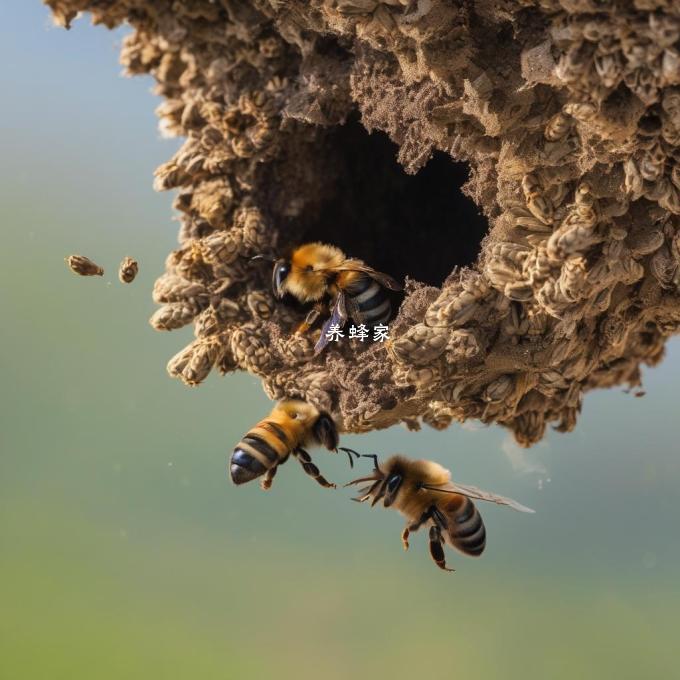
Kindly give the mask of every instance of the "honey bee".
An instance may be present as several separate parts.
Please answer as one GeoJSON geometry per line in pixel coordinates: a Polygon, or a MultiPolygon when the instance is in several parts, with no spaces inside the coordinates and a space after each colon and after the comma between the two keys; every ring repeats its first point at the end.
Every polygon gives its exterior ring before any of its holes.
{"type": "Polygon", "coordinates": [[[454,571],[446,566],[443,547],[448,545],[469,556],[480,556],[485,548],[486,533],[483,521],[476,507],[470,499],[484,500],[507,506],[519,511],[533,513],[534,511],[510,499],[474,487],[454,483],[448,470],[434,462],[426,460],[413,460],[401,455],[392,456],[379,465],[376,455],[363,456],[374,459],[373,475],[351,481],[346,486],[367,482],[372,483],[359,491],[360,495],[353,499],[359,502],[370,500],[372,506],[382,499],[384,507],[393,507],[406,517],[407,523],[402,533],[402,542],[405,550],[409,547],[408,535],[424,525],[429,526],[429,545],[431,557],[440,569],[454,571]]]}
{"type": "MultiPolygon", "coordinates": [[[[392,308],[386,289],[399,291],[403,288],[392,277],[374,270],[359,259],[349,258],[337,247],[316,242],[305,244],[296,248],[288,259],[281,258],[273,260],[272,287],[275,296],[280,300],[287,292],[303,303],[316,302],[315,306],[298,330],[307,330],[321,315],[323,309],[322,300],[329,295],[333,302],[331,314],[322,327],[321,334],[314,351],[318,353],[328,344],[327,331],[333,325],[338,325],[341,329],[350,317],[354,323],[371,326],[385,323],[391,318],[392,308]]],[[[271,259],[261,255],[252,259],[271,259]]]]}
{"type": "MultiPolygon", "coordinates": [[[[304,401],[294,400],[282,400],[276,405],[267,418],[260,421],[245,435],[235,448],[230,459],[230,477],[235,484],[240,485],[264,475],[261,486],[264,491],[269,489],[279,466],[287,461],[291,454],[298,459],[305,472],[312,477],[322,486],[335,489],[335,484],[328,482],[313,463],[310,456],[303,447],[312,444],[322,445],[330,451],[338,452],[338,434],[336,426],[332,418],[304,401]]],[[[340,450],[346,452],[352,465],[352,459],[349,451],[341,447],[340,450]]]]}

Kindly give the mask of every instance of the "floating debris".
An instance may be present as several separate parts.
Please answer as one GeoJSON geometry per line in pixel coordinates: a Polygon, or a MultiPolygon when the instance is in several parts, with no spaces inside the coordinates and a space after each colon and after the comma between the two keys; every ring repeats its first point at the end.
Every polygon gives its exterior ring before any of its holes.
{"type": "Polygon", "coordinates": [[[64,259],[70,269],[75,273],[81,276],[103,276],[104,272],[104,269],[85,256],[77,255],[71,255],[64,259]]]}
{"type": "Polygon", "coordinates": [[[131,283],[136,277],[138,273],[138,262],[127,255],[122,261],[119,267],[118,276],[121,283],[131,283]]]}

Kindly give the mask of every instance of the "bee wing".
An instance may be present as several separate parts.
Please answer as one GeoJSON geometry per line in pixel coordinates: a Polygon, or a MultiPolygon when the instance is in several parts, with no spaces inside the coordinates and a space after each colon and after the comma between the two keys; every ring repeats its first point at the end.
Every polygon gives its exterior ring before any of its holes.
{"type": "Polygon", "coordinates": [[[346,322],[348,318],[347,307],[347,296],[343,291],[339,291],[337,296],[332,314],[332,318],[337,315],[338,321],[333,322],[338,323],[342,327],[346,322]]]}
{"type": "Polygon", "coordinates": [[[314,348],[316,354],[320,353],[326,346],[329,341],[327,334],[331,326],[337,324],[342,328],[345,324],[347,320],[347,315],[346,296],[341,290],[337,296],[330,316],[323,325],[321,330],[321,334],[314,348]]]}
{"type": "Polygon", "coordinates": [[[350,271],[358,271],[366,274],[378,282],[384,287],[391,290],[398,291],[403,290],[403,286],[390,276],[381,272],[378,272],[362,262],[358,260],[348,259],[343,263],[339,269],[350,271]]]}
{"type": "Polygon", "coordinates": [[[457,493],[476,499],[495,503],[501,505],[507,506],[519,512],[534,513],[533,509],[527,507],[512,499],[486,491],[474,486],[463,485],[451,482],[451,487],[457,493]]]}
{"type": "Polygon", "coordinates": [[[475,486],[458,484],[458,483],[451,482],[444,487],[425,487],[429,489],[440,491],[447,493],[456,493],[474,499],[486,501],[507,506],[519,512],[531,513],[535,513],[535,511],[509,498],[483,490],[475,486]]]}

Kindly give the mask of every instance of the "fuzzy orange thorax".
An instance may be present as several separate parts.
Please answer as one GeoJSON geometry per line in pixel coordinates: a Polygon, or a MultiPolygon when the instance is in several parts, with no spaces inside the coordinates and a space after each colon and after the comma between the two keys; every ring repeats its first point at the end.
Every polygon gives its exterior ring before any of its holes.
{"type": "Polygon", "coordinates": [[[344,253],[336,247],[320,243],[311,243],[298,247],[291,256],[291,270],[283,284],[284,289],[302,302],[316,301],[322,298],[328,289],[329,275],[338,269],[346,259],[344,253]]]}

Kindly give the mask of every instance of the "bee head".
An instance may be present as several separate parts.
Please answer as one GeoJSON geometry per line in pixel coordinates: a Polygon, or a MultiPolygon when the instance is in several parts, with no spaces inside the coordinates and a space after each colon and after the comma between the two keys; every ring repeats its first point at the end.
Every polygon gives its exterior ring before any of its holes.
{"type": "Polygon", "coordinates": [[[374,468],[373,475],[351,481],[346,486],[368,481],[373,482],[370,486],[360,490],[360,496],[354,499],[360,503],[370,499],[372,507],[382,498],[384,507],[390,507],[394,502],[404,481],[405,471],[400,457],[394,456],[387,460],[381,468],[375,455],[370,455],[374,460],[374,468]]]}
{"type": "Polygon", "coordinates": [[[313,432],[316,439],[330,451],[336,451],[339,443],[339,439],[336,425],[332,418],[325,412],[321,412],[313,425],[313,432]]]}

